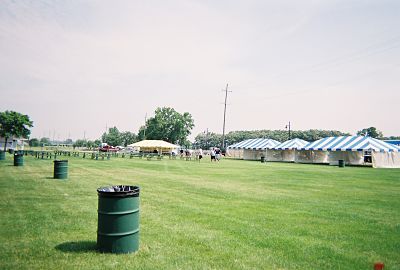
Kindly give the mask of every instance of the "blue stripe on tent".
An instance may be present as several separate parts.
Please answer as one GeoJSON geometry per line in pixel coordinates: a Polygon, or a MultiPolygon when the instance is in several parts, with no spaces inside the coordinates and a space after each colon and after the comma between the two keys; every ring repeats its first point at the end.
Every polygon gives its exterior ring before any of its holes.
{"type": "MultiPolygon", "coordinates": [[[[349,137],[343,136],[339,137],[338,138],[333,145],[329,146],[331,147],[327,149],[330,150],[334,148],[342,142],[347,138],[349,137]]],[[[352,140],[355,138],[350,139],[352,140]]]]}
{"type": "MultiPolygon", "coordinates": [[[[351,136],[352,138],[339,148],[337,150],[341,151],[340,150],[342,149],[353,148],[349,146],[352,145],[355,140],[358,140],[356,139],[360,137],[358,136],[351,136]]],[[[356,142],[358,143],[362,142],[360,141],[356,142]]],[[[344,138],[349,138],[345,136],[344,138]]],[[[331,147],[334,148],[336,147],[331,147]]]]}
{"type": "Polygon", "coordinates": [[[326,138],[325,138],[312,142],[311,142],[303,148],[301,149],[306,150],[307,150],[312,148],[319,144],[324,142],[328,139],[330,138],[328,137],[326,138]]]}
{"type": "MultiPolygon", "coordinates": [[[[350,148],[353,149],[356,145],[364,143],[366,141],[366,137],[362,137],[361,140],[355,141],[356,140],[351,140],[351,141],[342,147],[346,148],[350,148]]],[[[359,139],[360,139],[360,136],[358,136],[354,138],[359,139]]]]}
{"type": "Polygon", "coordinates": [[[334,137],[329,137],[329,138],[330,139],[326,140],[325,141],[323,144],[319,144],[318,146],[321,150],[323,149],[328,145],[335,141],[336,138],[334,137]]]}
{"type": "Polygon", "coordinates": [[[321,139],[309,144],[310,145],[305,146],[305,150],[314,150],[312,149],[316,148],[320,147],[320,145],[325,143],[327,141],[331,139],[333,137],[329,137],[321,139]]]}
{"type": "Polygon", "coordinates": [[[240,142],[230,146],[228,146],[228,149],[254,149],[252,150],[264,149],[267,147],[272,146],[272,147],[279,144],[280,143],[271,139],[265,139],[259,138],[257,139],[249,139],[242,142],[240,142]]]}

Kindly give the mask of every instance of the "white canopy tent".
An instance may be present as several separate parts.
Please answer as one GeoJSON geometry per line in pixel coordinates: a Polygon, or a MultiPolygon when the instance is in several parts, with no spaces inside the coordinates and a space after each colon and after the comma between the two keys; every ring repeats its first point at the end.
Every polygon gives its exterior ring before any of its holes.
{"type": "Polygon", "coordinates": [[[153,152],[156,150],[159,154],[166,153],[166,152],[170,153],[175,149],[179,148],[179,146],[170,143],[162,140],[144,140],[128,145],[128,147],[130,147],[135,148],[143,152],[153,152]]]}

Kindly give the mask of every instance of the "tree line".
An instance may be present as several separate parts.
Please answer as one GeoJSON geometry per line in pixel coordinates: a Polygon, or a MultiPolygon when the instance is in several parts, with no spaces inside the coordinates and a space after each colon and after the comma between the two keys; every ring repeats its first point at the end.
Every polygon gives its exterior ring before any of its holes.
{"type": "MultiPolygon", "coordinates": [[[[225,137],[226,145],[229,146],[247,139],[264,138],[272,139],[278,141],[283,142],[289,139],[289,135],[288,131],[284,130],[255,130],[253,131],[233,131],[226,134],[225,137]]],[[[334,130],[322,130],[312,129],[303,131],[299,130],[295,130],[291,131],[291,138],[297,138],[302,139],[308,141],[314,141],[323,138],[331,136],[347,136],[351,134],[338,131],[334,130]]],[[[204,132],[197,135],[195,138],[194,146],[206,149],[213,146],[220,146],[222,143],[222,134],[210,133],[206,133],[204,132]]]]}
{"type": "MultiPolygon", "coordinates": [[[[194,126],[194,122],[190,113],[186,112],[180,113],[169,107],[162,107],[155,110],[154,116],[149,118],[144,125],[140,127],[137,134],[129,131],[120,132],[116,126],[112,127],[102,134],[101,138],[94,140],[79,139],[73,143],[71,139],[67,139],[64,143],[71,144],[75,147],[81,147],[94,148],[99,146],[102,142],[115,146],[125,146],[144,139],[163,140],[186,147],[190,147],[208,149],[208,148],[222,145],[222,135],[215,133],[200,133],[195,137],[195,141],[192,144],[187,138],[190,134],[194,126]]],[[[28,138],[30,134],[30,128],[33,127],[33,123],[27,115],[12,111],[0,112],[0,137],[4,137],[6,141],[16,137],[28,138]]],[[[289,134],[287,130],[257,130],[253,131],[232,131],[225,135],[225,142],[228,146],[247,139],[262,138],[270,138],[282,142],[289,139],[289,134]]],[[[333,136],[347,136],[351,134],[333,130],[325,130],[312,129],[304,131],[298,130],[291,131],[291,138],[299,138],[311,142],[323,138],[333,136]]],[[[400,136],[384,137],[382,132],[373,127],[369,127],[358,131],[356,135],[368,136],[380,139],[400,139],[400,136]]],[[[36,146],[51,145],[50,139],[45,137],[40,139],[34,138],[29,140],[29,146],[36,146]]]]}

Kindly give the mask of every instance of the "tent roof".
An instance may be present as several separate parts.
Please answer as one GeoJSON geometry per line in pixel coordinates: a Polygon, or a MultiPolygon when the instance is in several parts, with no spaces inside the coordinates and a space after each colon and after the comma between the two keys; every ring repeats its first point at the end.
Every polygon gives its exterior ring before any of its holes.
{"type": "Polygon", "coordinates": [[[273,149],[280,150],[284,150],[295,149],[303,147],[309,143],[309,142],[306,141],[301,139],[295,138],[290,140],[289,140],[279,144],[277,146],[273,147],[273,149]]]}
{"type": "Polygon", "coordinates": [[[260,150],[264,150],[268,148],[271,148],[279,144],[280,142],[271,139],[267,139],[259,138],[257,139],[250,139],[228,146],[228,149],[245,149],[260,150]]]}
{"type": "Polygon", "coordinates": [[[172,144],[162,140],[144,140],[128,145],[129,147],[154,148],[167,148],[169,149],[178,148],[179,146],[172,144]]]}
{"type": "Polygon", "coordinates": [[[399,148],[395,146],[374,138],[361,136],[341,136],[337,137],[329,137],[325,138],[312,142],[301,148],[303,150],[313,150],[336,151],[357,151],[370,150],[382,152],[399,152],[399,148]]]}

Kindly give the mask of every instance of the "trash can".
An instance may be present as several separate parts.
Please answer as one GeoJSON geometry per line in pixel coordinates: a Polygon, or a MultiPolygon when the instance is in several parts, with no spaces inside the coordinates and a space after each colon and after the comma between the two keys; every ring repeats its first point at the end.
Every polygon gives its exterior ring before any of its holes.
{"type": "Polygon", "coordinates": [[[68,160],[54,160],[54,179],[64,179],[68,178],[68,160]]]}
{"type": "Polygon", "coordinates": [[[139,248],[139,192],[140,190],[138,186],[129,186],[117,185],[119,186],[103,187],[97,189],[98,195],[98,219],[97,242],[98,250],[102,252],[119,253],[128,253],[137,251],[139,248]]]}
{"type": "Polygon", "coordinates": [[[23,157],[24,158],[23,154],[21,154],[15,153],[14,156],[14,166],[22,166],[24,165],[24,161],[23,157]]]}
{"type": "Polygon", "coordinates": [[[261,163],[265,163],[265,157],[263,156],[261,156],[261,163]]]}
{"type": "Polygon", "coordinates": [[[5,160],[6,156],[4,151],[0,151],[0,160],[5,160]]]}
{"type": "Polygon", "coordinates": [[[338,160],[338,166],[343,168],[344,166],[345,168],[345,161],[343,160],[338,160]]]}

